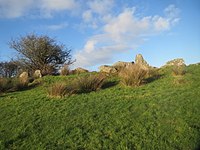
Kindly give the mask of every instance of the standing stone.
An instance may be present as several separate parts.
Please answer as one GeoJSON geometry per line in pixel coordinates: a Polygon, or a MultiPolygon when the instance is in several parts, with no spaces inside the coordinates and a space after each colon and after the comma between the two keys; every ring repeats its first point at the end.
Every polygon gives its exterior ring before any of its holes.
{"type": "Polygon", "coordinates": [[[41,78],[42,76],[41,71],[39,70],[35,70],[34,75],[33,73],[33,77],[37,79],[37,78],[41,78]]]}
{"type": "Polygon", "coordinates": [[[135,62],[135,64],[140,65],[143,69],[148,70],[150,67],[148,63],[146,62],[141,54],[137,54],[139,55],[136,55],[135,62]]]}
{"type": "Polygon", "coordinates": [[[28,78],[28,72],[22,72],[19,77],[19,79],[20,83],[24,85],[27,84],[28,84],[29,79],[28,78]]]}

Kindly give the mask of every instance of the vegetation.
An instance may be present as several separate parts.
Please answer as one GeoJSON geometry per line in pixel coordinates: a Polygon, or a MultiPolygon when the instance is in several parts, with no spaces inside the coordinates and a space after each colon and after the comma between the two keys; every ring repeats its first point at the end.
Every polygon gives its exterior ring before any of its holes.
{"type": "Polygon", "coordinates": [[[41,70],[42,75],[52,74],[56,72],[59,68],[59,67],[65,63],[69,65],[73,63],[72,59],[71,58],[71,50],[66,48],[65,49],[65,45],[59,44],[53,39],[45,35],[39,36],[38,36],[34,34],[30,34],[28,35],[20,38],[16,40],[13,40],[9,43],[10,47],[17,51],[20,55],[18,60],[18,64],[23,70],[27,70],[30,72],[34,73],[35,70],[41,70]]]}
{"type": "Polygon", "coordinates": [[[136,64],[132,64],[134,65],[130,65],[120,71],[119,75],[121,78],[122,83],[127,86],[132,86],[134,87],[139,86],[143,83],[145,78],[146,78],[147,72],[148,74],[147,70],[145,70],[138,65],[136,64]]]}
{"type": "MultiPolygon", "coordinates": [[[[172,150],[183,149],[198,149],[200,138],[200,91],[200,66],[191,65],[186,68],[187,73],[182,78],[186,81],[180,85],[174,83],[175,76],[171,75],[171,71],[166,68],[158,70],[162,77],[142,86],[136,88],[121,86],[121,84],[113,85],[96,92],[77,94],[60,99],[47,97],[46,91],[51,84],[59,82],[71,83],[78,78],[89,75],[85,74],[64,76],[46,76],[40,79],[43,84],[34,88],[16,92],[1,94],[0,99],[0,149],[132,149],[168,149],[172,150]]],[[[120,80],[116,77],[110,77],[106,80],[112,82],[120,80]]]]}
{"type": "Polygon", "coordinates": [[[102,88],[103,84],[105,83],[105,79],[106,79],[105,75],[101,74],[96,74],[98,75],[91,75],[87,76],[79,77],[74,81],[75,86],[81,94],[82,93],[86,93],[94,91],[96,91],[102,88]]]}
{"type": "Polygon", "coordinates": [[[8,78],[13,77],[17,75],[19,71],[19,69],[15,61],[11,61],[7,62],[0,62],[0,77],[3,77],[6,78],[4,77],[8,78]]]}
{"type": "Polygon", "coordinates": [[[172,72],[174,76],[182,76],[186,73],[185,68],[187,68],[183,65],[180,66],[174,65],[173,69],[172,67],[172,72]]]}

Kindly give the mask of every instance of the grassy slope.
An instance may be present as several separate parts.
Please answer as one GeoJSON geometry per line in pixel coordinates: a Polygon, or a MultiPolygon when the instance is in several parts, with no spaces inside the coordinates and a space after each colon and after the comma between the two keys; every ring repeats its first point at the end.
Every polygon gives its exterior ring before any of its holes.
{"type": "Polygon", "coordinates": [[[0,149],[75,149],[171,149],[193,149],[198,146],[200,139],[200,66],[190,66],[187,73],[184,77],[185,82],[179,85],[174,83],[175,77],[167,75],[146,85],[136,88],[121,87],[120,85],[115,86],[96,92],[85,94],[75,95],[61,99],[49,99],[46,95],[45,87],[49,85],[46,83],[58,80],[70,80],[73,76],[67,78],[59,77],[45,77],[46,84],[26,91],[10,93],[0,96],[0,149]]]}

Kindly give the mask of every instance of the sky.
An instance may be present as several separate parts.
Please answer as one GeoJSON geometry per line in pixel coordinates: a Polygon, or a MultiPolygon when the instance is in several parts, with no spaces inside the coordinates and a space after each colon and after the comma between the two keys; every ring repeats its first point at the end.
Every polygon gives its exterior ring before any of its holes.
{"type": "Polygon", "coordinates": [[[76,61],[71,68],[82,67],[91,70],[97,70],[100,65],[110,65],[118,61],[130,62],[135,60],[136,54],[142,54],[145,60],[152,66],[159,67],[163,65],[168,61],[177,58],[183,58],[187,64],[191,64],[200,62],[200,0],[0,0],[0,61],[7,61],[17,56],[16,51],[9,48],[8,42],[12,39],[16,39],[22,36],[32,33],[39,35],[46,35],[65,45],[72,50],[72,56],[76,61]]]}

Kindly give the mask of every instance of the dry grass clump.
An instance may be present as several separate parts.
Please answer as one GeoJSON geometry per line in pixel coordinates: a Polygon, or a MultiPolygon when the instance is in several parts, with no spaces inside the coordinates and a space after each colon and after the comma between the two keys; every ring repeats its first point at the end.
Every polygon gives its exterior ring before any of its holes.
{"type": "Polygon", "coordinates": [[[92,91],[96,91],[102,88],[103,85],[105,81],[105,76],[100,74],[98,75],[92,75],[80,77],[74,80],[72,83],[68,84],[63,83],[59,82],[53,84],[48,88],[47,93],[48,91],[48,96],[53,97],[61,98],[67,96],[69,96],[73,94],[83,93],[87,93],[92,91]]]}
{"type": "Polygon", "coordinates": [[[68,65],[64,65],[60,72],[60,75],[65,76],[70,74],[70,69],[68,65]]]}
{"type": "Polygon", "coordinates": [[[75,87],[77,87],[78,91],[81,93],[85,93],[93,91],[96,91],[102,88],[102,87],[105,82],[106,76],[103,74],[98,74],[96,75],[91,75],[77,78],[74,83],[75,83],[75,87]]]}
{"type": "Polygon", "coordinates": [[[66,85],[63,83],[55,83],[53,84],[48,88],[47,93],[48,91],[48,96],[52,97],[56,97],[60,98],[65,96],[67,94],[66,85]]]}
{"type": "Polygon", "coordinates": [[[147,71],[147,70],[142,69],[140,65],[134,64],[132,65],[130,65],[120,71],[122,72],[119,73],[119,77],[121,77],[121,80],[122,84],[127,85],[125,86],[130,86],[135,87],[139,86],[143,83],[145,78],[146,78],[148,72],[147,71]]]}
{"type": "Polygon", "coordinates": [[[182,76],[186,73],[185,66],[182,65],[180,66],[175,65],[172,69],[172,74],[175,76],[182,76]]]}

